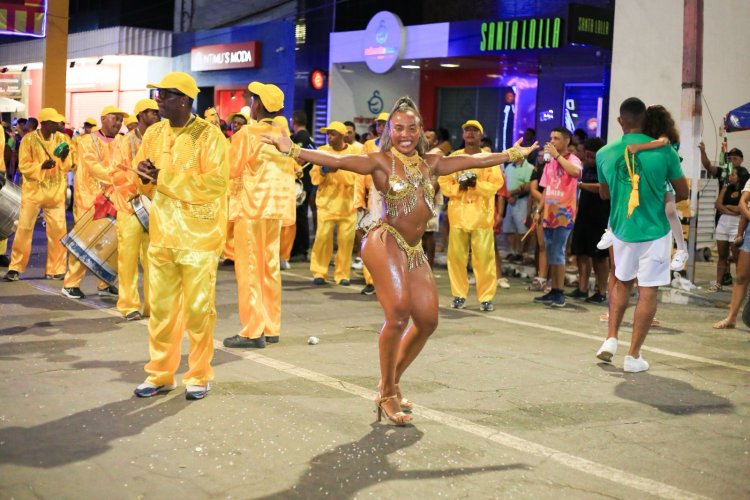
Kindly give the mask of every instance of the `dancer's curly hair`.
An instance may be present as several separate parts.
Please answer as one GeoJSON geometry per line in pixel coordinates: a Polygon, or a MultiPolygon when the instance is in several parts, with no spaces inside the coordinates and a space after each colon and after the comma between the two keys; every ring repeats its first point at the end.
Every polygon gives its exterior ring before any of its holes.
{"type": "Polygon", "coordinates": [[[645,118],[643,133],[655,139],[665,135],[673,146],[679,143],[679,133],[674,120],[669,111],[663,105],[652,105],[647,108],[645,118]]]}

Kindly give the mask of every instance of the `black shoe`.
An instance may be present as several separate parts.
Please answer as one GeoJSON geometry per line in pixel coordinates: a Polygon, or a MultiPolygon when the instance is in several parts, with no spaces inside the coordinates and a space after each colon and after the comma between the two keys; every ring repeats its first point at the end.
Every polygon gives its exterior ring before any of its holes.
{"type": "Polygon", "coordinates": [[[10,260],[8,256],[6,255],[0,255],[0,267],[8,267],[10,263],[10,260]]]}
{"type": "Polygon", "coordinates": [[[127,321],[134,321],[143,319],[143,317],[139,311],[131,311],[131,312],[125,315],[124,318],[127,321]]]}
{"type": "Polygon", "coordinates": [[[266,339],[264,335],[262,335],[258,338],[252,339],[238,335],[234,335],[236,336],[225,338],[222,344],[226,347],[231,348],[266,348],[266,339]]]}
{"type": "Polygon", "coordinates": [[[480,303],[480,311],[487,312],[489,312],[494,311],[494,307],[491,301],[485,301],[480,303]]]}
{"type": "Polygon", "coordinates": [[[265,339],[266,343],[279,343],[279,337],[278,335],[276,336],[265,336],[265,339]]]}
{"type": "Polygon", "coordinates": [[[118,297],[119,293],[119,290],[113,285],[111,285],[107,287],[102,289],[97,289],[97,295],[105,297],[118,297]]]}
{"type": "Polygon", "coordinates": [[[222,263],[221,265],[226,266],[234,266],[234,260],[230,259],[225,259],[222,263]]]}
{"type": "Polygon", "coordinates": [[[366,295],[371,295],[375,294],[375,289],[374,285],[370,284],[368,284],[361,290],[361,294],[366,295]]]}
{"type": "Polygon", "coordinates": [[[350,286],[350,281],[347,279],[343,279],[338,282],[338,284],[341,286],[350,286]]]}
{"type": "Polygon", "coordinates": [[[465,303],[466,299],[461,297],[454,297],[451,303],[451,307],[455,309],[461,309],[465,307],[465,303]]]}
{"type": "Polygon", "coordinates": [[[726,272],[722,278],[721,286],[731,286],[733,283],[733,279],[730,273],[728,271],[727,274],[726,272]]]}
{"type": "Polygon", "coordinates": [[[45,277],[45,279],[50,280],[63,280],[65,276],[64,274],[46,274],[45,277]]]}
{"type": "Polygon", "coordinates": [[[535,297],[534,296],[533,301],[537,303],[547,304],[551,304],[552,303],[554,298],[553,293],[554,292],[549,292],[541,296],[535,297]]]}
{"type": "Polygon", "coordinates": [[[317,277],[312,280],[312,284],[315,286],[320,286],[325,284],[325,279],[320,277],[317,277]]]}
{"type": "Polygon", "coordinates": [[[9,270],[6,274],[4,278],[7,281],[18,281],[19,279],[19,272],[14,270],[9,270]]]}
{"type": "Polygon", "coordinates": [[[586,299],[584,300],[588,303],[595,304],[603,304],[607,303],[607,297],[598,292],[596,292],[586,299]]]}
{"type": "Polygon", "coordinates": [[[73,299],[81,299],[85,298],[85,294],[81,290],[80,288],[76,287],[63,287],[62,290],[62,294],[66,297],[73,299]]]}
{"type": "Polygon", "coordinates": [[[584,292],[577,288],[573,291],[565,294],[566,296],[571,298],[578,299],[587,300],[588,296],[587,292],[584,292]]]}

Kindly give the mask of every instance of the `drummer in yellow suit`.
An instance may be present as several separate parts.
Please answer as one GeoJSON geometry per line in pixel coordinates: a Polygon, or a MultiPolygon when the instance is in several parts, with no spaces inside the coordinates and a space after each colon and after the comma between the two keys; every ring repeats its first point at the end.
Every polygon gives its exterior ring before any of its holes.
{"type": "MultiPolygon", "coordinates": [[[[222,256],[224,265],[233,265],[235,260],[235,227],[241,208],[240,196],[243,188],[241,178],[231,178],[228,193],[228,218],[226,242],[222,256]]],[[[231,142],[237,133],[245,126],[249,123],[252,125],[253,121],[243,113],[239,112],[230,114],[229,120],[232,125],[233,133],[229,140],[231,142]]]]}
{"type": "MultiPolygon", "coordinates": [[[[366,176],[360,176],[358,180],[358,192],[355,204],[358,209],[362,209],[369,213],[369,220],[377,220],[381,217],[382,207],[382,198],[374,187],[371,174],[366,176]]],[[[389,117],[389,113],[383,111],[375,119],[377,137],[366,141],[361,152],[365,154],[380,151],[380,137],[389,117]]],[[[367,267],[363,265],[362,269],[365,282],[365,287],[361,290],[361,294],[366,295],[371,295],[375,294],[375,289],[373,279],[367,267]]]]}
{"type": "Polygon", "coordinates": [[[220,129],[192,113],[193,104],[199,90],[194,79],[187,73],[173,72],[164,76],[160,83],[147,85],[158,90],[156,100],[163,120],[149,127],[134,161],[139,171],[157,180],[149,221],[149,298],[151,313],[148,325],[150,360],[145,366],[148,378],[133,391],[137,397],[150,397],[176,388],[175,375],[180,363],[182,335],[186,330],[190,341],[187,372],[182,377],[187,400],[202,399],[207,395],[214,375],[212,367],[214,329],[217,316],[215,304],[217,265],[226,238],[228,169],[227,142],[220,129]]]}
{"type": "Polygon", "coordinates": [[[127,321],[139,320],[150,314],[148,303],[148,270],[147,253],[149,242],[149,234],[134,212],[131,200],[141,195],[150,199],[153,195],[153,184],[142,184],[137,174],[130,169],[142,141],[143,135],[149,127],[160,120],[157,103],[152,99],[142,99],[136,103],[133,114],[138,126],[126,134],[119,142],[114,154],[113,168],[110,173],[114,190],[110,197],[117,210],[116,226],[118,246],[118,276],[119,290],[117,309],[127,321]],[[139,259],[143,270],[144,282],[143,313],[141,313],[141,302],[138,290],[138,267],[139,259]]]}
{"type": "Polygon", "coordinates": [[[47,256],[45,274],[47,279],[62,279],[64,275],[66,250],[60,241],[66,234],[65,209],[65,200],[67,185],[66,176],[71,167],[70,149],[65,147],[59,158],[54,153],[63,142],[67,143],[67,137],[58,131],[60,121],[66,120],[53,108],[43,108],[39,115],[40,128],[25,135],[19,147],[19,169],[23,177],[21,192],[21,204],[18,225],[14,238],[9,269],[4,278],[8,281],[17,281],[21,273],[25,271],[30,255],[34,226],[40,209],[43,210],[46,224],[47,244],[47,256]]]}
{"type": "MultiPolygon", "coordinates": [[[[114,106],[110,105],[101,110],[101,129],[79,138],[76,149],[77,156],[74,179],[74,218],[77,222],[93,205],[98,196],[104,192],[105,188],[111,184],[110,172],[113,166],[114,158],[114,153],[118,146],[119,132],[122,127],[123,120],[129,114],[114,106]]],[[[63,283],[62,294],[70,299],[83,299],[85,295],[80,288],[81,283],[86,273],[86,267],[73,255],[69,255],[68,262],[68,269],[63,283]]],[[[118,291],[116,287],[100,280],[97,289],[97,294],[101,296],[117,297],[118,291]]]]}
{"type": "Polygon", "coordinates": [[[262,136],[289,135],[286,130],[273,122],[273,118],[280,113],[284,105],[284,94],[276,85],[251,82],[248,87],[251,97],[251,115],[255,122],[245,126],[233,136],[230,155],[231,177],[242,179],[242,190],[240,194],[241,207],[235,228],[236,253],[235,270],[237,280],[239,313],[242,329],[239,334],[224,339],[224,346],[234,348],[264,348],[266,343],[279,343],[281,315],[281,277],[279,263],[281,228],[285,221],[294,221],[296,217],[295,190],[295,161],[279,152],[273,147],[262,142],[262,136]]]}
{"type": "MultiPolygon", "coordinates": [[[[333,244],[334,228],[338,228],[338,248],[335,260],[334,281],[343,286],[350,286],[352,252],[356,227],[355,188],[359,174],[338,169],[314,165],[310,172],[312,184],[318,186],[316,197],[317,215],[318,221],[315,239],[311,254],[310,269],[313,275],[313,285],[319,286],[325,284],[330,260],[333,253],[333,244]]],[[[326,127],[321,128],[320,131],[327,134],[327,144],[319,147],[318,150],[340,155],[353,154],[353,148],[344,142],[344,136],[347,132],[346,126],[341,121],[333,121],[326,127]]]]}
{"type": "MultiPolygon", "coordinates": [[[[438,178],[440,189],[449,200],[448,209],[448,217],[450,228],[447,257],[448,272],[453,298],[451,308],[464,308],[469,287],[467,266],[470,247],[472,256],[472,265],[476,279],[477,294],[481,310],[486,312],[494,310],[492,302],[496,292],[497,283],[495,259],[493,230],[495,203],[495,194],[503,186],[504,176],[497,165],[486,169],[472,169],[438,178]]],[[[476,120],[469,120],[462,125],[465,148],[454,152],[452,155],[467,154],[471,155],[481,153],[482,125],[476,120]]]]}

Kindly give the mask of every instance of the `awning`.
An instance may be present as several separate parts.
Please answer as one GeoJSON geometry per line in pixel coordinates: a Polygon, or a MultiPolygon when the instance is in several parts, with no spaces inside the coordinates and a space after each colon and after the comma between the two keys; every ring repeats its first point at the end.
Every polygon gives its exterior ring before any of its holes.
{"type": "Polygon", "coordinates": [[[747,103],[730,111],[725,118],[725,125],[727,132],[733,132],[746,130],[750,129],[750,103],[747,103]]]}
{"type": "Polygon", "coordinates": [[[0,96],[0,112],[8,112],[13,113],[22,111],[25,109],[25,105],[18,101],[8,98],[0,96]]]}

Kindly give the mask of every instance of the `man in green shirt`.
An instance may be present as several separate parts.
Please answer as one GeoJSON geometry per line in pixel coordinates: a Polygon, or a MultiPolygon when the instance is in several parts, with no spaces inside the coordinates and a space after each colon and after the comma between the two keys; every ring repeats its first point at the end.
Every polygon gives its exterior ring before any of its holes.
{"type": "Polygon", "coordinates": [[[597,353],[599,359],[610,362],[616,351],[618,333],[634,281],[638,280],[639,297],[635,310],[631,343],[624,361],[624,372],[639,372],[648,370],[649,365],[640,355],[640,350],[656,312],[658,287],[670,283],[669,273],[671,244],[670,227],[664,211],[664,194],[667,180],[674,186],[677,201],[687,199],[689,193],[677,153],[669,146],[641,152],[634,156],[626,151],[628,145],[648,142],[654,139],[641,133],[645,118],[646,106],[640,99],[631,97],[621,103],[619,121],[625,135],[620,140],[609,144],[598,151],[596,158],[601,198],[611,198],[610,222],[614,236],[614,280],[610,294],[610,312],[607,338],[597,353]]]}

